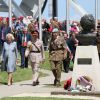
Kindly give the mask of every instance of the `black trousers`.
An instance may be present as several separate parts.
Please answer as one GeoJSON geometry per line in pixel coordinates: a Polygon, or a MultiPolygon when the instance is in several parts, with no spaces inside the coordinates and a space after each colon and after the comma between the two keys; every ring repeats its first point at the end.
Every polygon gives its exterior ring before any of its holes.
{"type": "Polygon", "coordinates": [[[20,51],[21,57],[21,66],[19,67],[24,68],[28,68],[28,57],[25,57],[25,53],[26,47],[21,47],[20,51]]]}
{"type": "Polygon", "coordinates": [[[68,58],[67,58],[63,60],[63,67],[65,72],[68,72],[70,63],[70,59],[68,58]]]}

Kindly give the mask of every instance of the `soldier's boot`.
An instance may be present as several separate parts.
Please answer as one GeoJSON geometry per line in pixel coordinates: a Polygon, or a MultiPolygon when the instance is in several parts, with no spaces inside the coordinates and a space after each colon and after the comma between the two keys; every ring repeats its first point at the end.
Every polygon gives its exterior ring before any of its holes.
{"type": "Polygon", "coordinates": [[[61,76],[61,70],[60,65],[57,69],[57,73],[56,80],[57,78],[56,86],[61,86],[60,82],[61,76]]]}
{"type": "Polygon", "coordinates": [[[53,70],[52,71],[55,78],[54,81],[54,85],[56,85],[57,81],[56,76],[57,78],[57,73],[55,69],[53,70]]]}
{"type": "Polygon", "coordinates": [[[61,86],[60,80],[59,82],[57,79],[56,84],[57,87],[61,86]]]}
{"type": "Polygon", "coordinates": [[[40,83],[38,79],[36,81],[36,85],[40,85],[38,84],[40,83]]]}
{"type": "Polygon", "coordinates": [[[32,85],[35,86],[37,85],[35,81],[33,81],[32,85]]]}

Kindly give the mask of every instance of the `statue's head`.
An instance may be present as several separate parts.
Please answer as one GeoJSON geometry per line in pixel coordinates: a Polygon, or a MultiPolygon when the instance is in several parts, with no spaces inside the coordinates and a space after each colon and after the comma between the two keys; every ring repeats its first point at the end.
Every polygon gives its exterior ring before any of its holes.
{"type": "Polygon", "coordinates": [[[92,14],[88,14],[84,15],[82,18],[81,16],[80,24],[83,29],[83,31],[90,32],[92,32],[90,31],[95,29],[95,20],[92,14]]]}

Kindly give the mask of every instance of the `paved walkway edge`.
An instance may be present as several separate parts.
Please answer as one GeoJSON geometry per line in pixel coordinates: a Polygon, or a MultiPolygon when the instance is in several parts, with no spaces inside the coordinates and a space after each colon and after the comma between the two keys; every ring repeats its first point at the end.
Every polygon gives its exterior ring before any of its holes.
{"type": "Polygon", "coordinates": [[[100,100],[100,97],[90,96],[86,96],[72,95],[61,95],[63,94],[58,95],[54,95],[50,93],[22,93],[24,94],[20,94],[12,96],[10,97],[50,97],[63,98],[76,99],[84,99],[88,100],[86,99],[90,100],[88,99],[93,100],[100,100]]]}

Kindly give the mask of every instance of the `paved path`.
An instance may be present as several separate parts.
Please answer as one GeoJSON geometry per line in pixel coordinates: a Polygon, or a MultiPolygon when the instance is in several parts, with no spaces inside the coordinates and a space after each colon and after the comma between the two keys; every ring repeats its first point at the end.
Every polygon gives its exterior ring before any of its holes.
{"type": "MultiPolygon", "coordinates": [[[[64,89],[63,88],[59,88],[55,87],[57,88],[52,87],[48,87],[48,85],[53,84],[54,77],[53,76],[52,72],[48,70],[40,70],[44,73],[50,74],[49,75],[45,77],[41,77],[40,80],[40,84],[36,86],[32,86],[32,80],[23,81],[21,82],[13,83],[13,85],[11,86],[4,85],[0,85],[0,98],[3,97],[11,96],[19,94],[28,93],[51,93],[53,91],[64,91],[64,89]]],[[[73,72],[65,73],[62,72],[61,82],[62,81],[66,80],[66,79],[71,77],[72,73],[73,72]]]]}
{"type": "MultiPolygon", "coordinates": [[[[50,74],[49,75],[45,77],[41,77],[40,80],[40,84],[36,86],[32,86],[32,80],[29,80],[15,83],[11,86],[4,85],[0,85],[0,98],[5,97],[30,97],[28,96],[33,97],[51,97],[70,98],[83,99],[90,100],[88,99],[93,100],[100,100],[100,98],[99,97],[85,96],[77,96],[73,95],[75,96],[69,95],[51,95],[51,92],[55,91],[56,92],[60,91],[61,92],[65,92],[67,91],[62,88],[52,87],[48,87],[48,85],[53,84],[54,76],[53,78],[52,72],[48,70],[42,70],[44,69],[40,70],[44,73],[50,74]]],[[[72,76],[72,72],[66,73],[62,72],[61,82],[62,81],[63,81],[71,77],[72,76]]]]}

